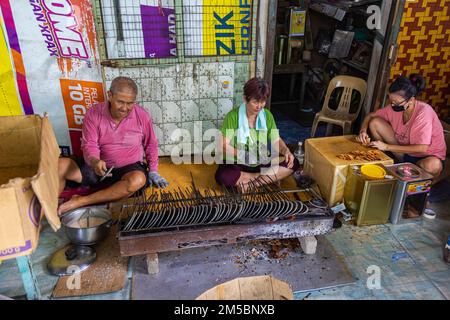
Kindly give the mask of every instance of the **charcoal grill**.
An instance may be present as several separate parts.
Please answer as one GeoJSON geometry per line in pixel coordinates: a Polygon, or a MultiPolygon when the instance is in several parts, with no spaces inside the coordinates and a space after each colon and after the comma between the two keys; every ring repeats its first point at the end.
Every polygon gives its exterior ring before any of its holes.
{"type": "Polygon", "coordinates": [[[210,189],[202,191],[198,190],[192,177],[191,186],[170,191],[154,190],[148,195],[143,192],[134,197],[132,202],[122,206],[119,225],[118,237],[122,256],[132,256],[165,252],[190,248],[234,243],[252,240],[299,238],[326,234],[332,229],[334,216],[324,202],[310,189],[282,190],[274,181],[253,181],[244,193],[243,186],[230,189],[223,188],[221,192],[210,189]]]}

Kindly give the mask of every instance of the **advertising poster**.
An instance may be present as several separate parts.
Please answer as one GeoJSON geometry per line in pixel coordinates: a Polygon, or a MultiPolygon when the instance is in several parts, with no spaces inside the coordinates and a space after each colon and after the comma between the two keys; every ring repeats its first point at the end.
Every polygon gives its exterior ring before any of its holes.
{"type": "Polygon", "coordinates": [[[183,5],[185,56],[213,56],[236,55],[246,55],[251,54],[252,14],[252,0],[184,0],[183,5]]]}
{"type": "Polygon", "coordinates": [[[0,6],[13,59],[17,86],[24,114],[39,114],[48,113],[59,144],[63,154],[80,154],[79,146],[80,128],[85,113],[96,101],[104,101],[105,97],[103,88],[97,40],[92,6],[89,0],[1,0],[0,6]]]}
{"type": "Polygon", "coordinates": [[[7,41],[6,34],[1,16],[0,17],[0,89],[0,116],[7,116],[22,115],[23,113],[21,105],[19,100],[15,82],[14,73],[11,57],[7,41]]]}
{"type": "Polygon", "coordinates": [[[102,12],[106,38],[107,54],[109,59],[126,58],[164,58],[177,57],[176,30],[176,25],[174,0],[138,0],[134,1],[124,0],[102,0],[102,12]]]}
{"type": "Polygon", "coordinates": [[[290,36],[304,36],[305,32],[306,15],[306,11],[298,10],[291,10],[290,27],[290,33],[289,31],[290,36]]]}

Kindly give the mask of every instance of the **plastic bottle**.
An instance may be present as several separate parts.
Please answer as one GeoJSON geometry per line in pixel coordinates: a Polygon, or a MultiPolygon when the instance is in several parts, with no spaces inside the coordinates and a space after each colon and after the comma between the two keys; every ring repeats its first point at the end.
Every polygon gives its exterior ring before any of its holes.
{"type": "Polygon", "coordinates": [[[444,248],[444,255],[443,253],[444,260],[446,263],[450,263],[450,236],[449,234],[447,241],[447,242],[444,248]]]}
{"type": "Polygon", "coordinates": [[[298,142],[298,146],[294,153],[295,158],[296,157],[300,164],[303,164],[304,162],[303,142],[299,141],[301,142],[298,142]]]}

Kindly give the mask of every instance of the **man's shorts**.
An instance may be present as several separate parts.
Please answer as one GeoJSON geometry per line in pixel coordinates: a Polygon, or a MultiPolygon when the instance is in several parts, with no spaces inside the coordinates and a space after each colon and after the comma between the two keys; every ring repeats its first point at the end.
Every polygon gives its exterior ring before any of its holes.
{"type": "MultiPolygon", "coordinates": [[[[83,157],[71,157],[71,159],[75,161],[77,165],[80,169],[82,177],[81,186],[92,186],[98,184],[107,185],[105,186],[111,185],[121,180],[124,175],[130,172],[135,171],[139,171],[143,172],[146,178],[146,183],[144,187],[147,187],[149,184],[147,172],[147,164],[143,162],[138,162],[119,168],[115,168],[111,171],[112,177],[107,177],[100,183],[101,176],[97,175],[92,167],[85,162],[83,157]]],[[[71,183],[68,183],[69,186],[76,186],[71,183]]],[[[74,183],[78,186],[81,185],[74,183]]]]}

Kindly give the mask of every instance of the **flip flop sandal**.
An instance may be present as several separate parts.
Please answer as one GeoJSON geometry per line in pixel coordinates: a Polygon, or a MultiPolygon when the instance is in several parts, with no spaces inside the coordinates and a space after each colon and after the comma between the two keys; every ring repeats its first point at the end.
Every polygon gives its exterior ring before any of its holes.
{"type": "Polygon", "coordinates": [[[423,213],[423,216],[429,219],[435,219],[436,217],[436,212],[432,209],[430,208],[426,208],[423,213]]]}

